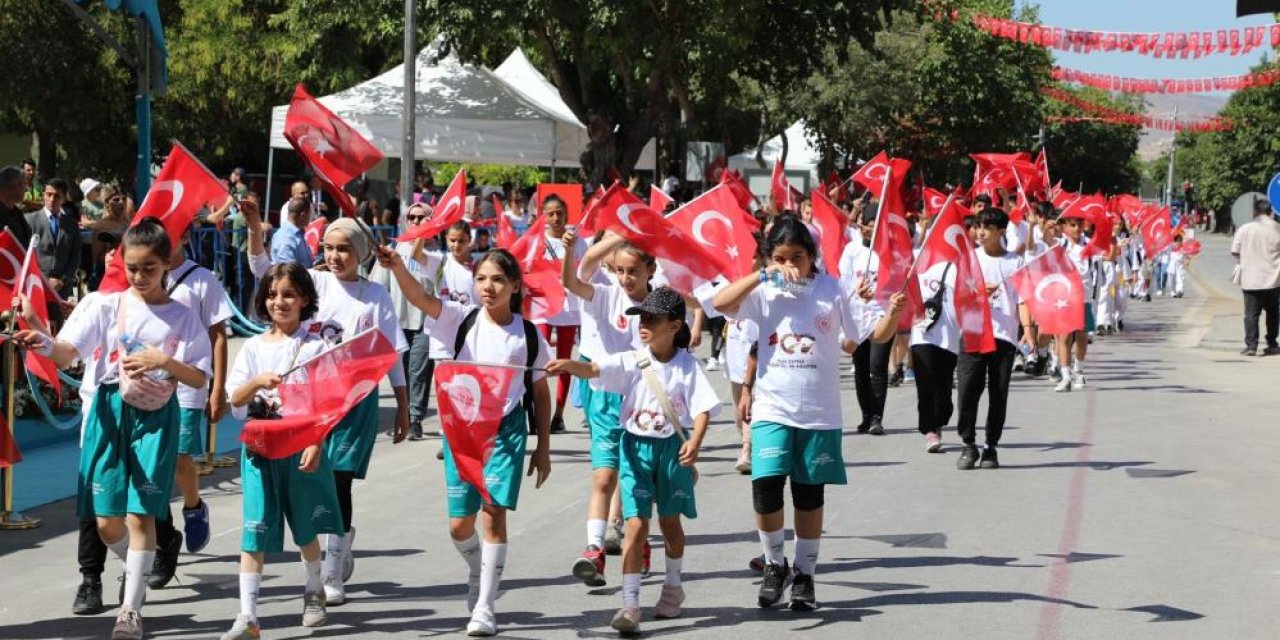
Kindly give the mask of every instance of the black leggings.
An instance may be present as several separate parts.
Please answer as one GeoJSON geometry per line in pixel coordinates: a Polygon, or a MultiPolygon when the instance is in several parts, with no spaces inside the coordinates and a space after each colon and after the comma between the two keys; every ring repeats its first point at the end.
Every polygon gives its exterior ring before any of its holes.
{"type": "Polygon", "coordinates": [[[869,339],[859,344],[853,355],[855,367],[855,386],[857,399],[862,413],[862,424],[867,424],[873,417],[882,419],[887,397],[889,361],[893,342],[877,343],[869,339]]]}
{"type": "Polygon", "coordinates": [[[722,316],[707,318],[706,323],[710,335],[711,358],[718,358],[724,345],[726,319],[722,316]]]}
{"type": "Polygon", "coordinates": [[[352,486],[354,479],[354,473],[346,471],[334,471],[335,482],[339,504],[343,520],[344,532],[349,532],[352,527],[353,512],[352,499],[352,486]]]}

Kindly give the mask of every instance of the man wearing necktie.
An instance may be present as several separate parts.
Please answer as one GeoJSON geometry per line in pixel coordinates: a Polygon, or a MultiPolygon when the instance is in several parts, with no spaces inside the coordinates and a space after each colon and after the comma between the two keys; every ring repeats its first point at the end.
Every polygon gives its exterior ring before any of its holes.
{"type": "Polygon", "coordinates": [[[72,293],[77,280],[76,274],[81,258],[82,243],[77,221],[74,217],[64,210],[68,189],[67,181],[55,177],[45,183],[42,195],[43,209],[26,214],[26,218],[36,242],[36,255],[40,269],[53,289],[65,299],[72,293]]]}

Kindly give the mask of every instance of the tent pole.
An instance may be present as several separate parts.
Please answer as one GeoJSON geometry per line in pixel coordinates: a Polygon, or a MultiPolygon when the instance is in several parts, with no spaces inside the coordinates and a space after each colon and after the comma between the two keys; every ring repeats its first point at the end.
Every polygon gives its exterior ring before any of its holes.
{"type": "Polygon", "coordinates": [[[396,222],[397,226],[412,201],[415,174],[416,144],[416,67],[416,29],[415,0],[404,0],[405,33],[404,38],[404,90],[402,120],[402,141],[400,173],[400,187],[398,195],[400,206],[396,222]]]}
{"type": "Polygon", "coordinates": [[[272,183],[273,181],[274,163],[274,154],[275,148],[269,145],[269,152],[267,173],[264,202],[264,212],[271,212],[272,183]]]}
{"type": "Polygon", "coordinates": [[[556,165],[558,157],[558,137],[556,134],[556,125],[554,121],[550,122],[552,138],[553,142],[551,162],[551,171],[552,183],[556,182],[555,181],[556,165]]]}

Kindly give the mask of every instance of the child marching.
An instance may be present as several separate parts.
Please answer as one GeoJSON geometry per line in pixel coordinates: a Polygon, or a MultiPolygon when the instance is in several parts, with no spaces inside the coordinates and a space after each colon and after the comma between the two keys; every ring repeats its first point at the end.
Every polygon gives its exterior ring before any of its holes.
{"type": "Polygon", "coordinates": [[[660,619],[679,617],[685,596],[680,582],[685,544],[681,516],[696,518],[694,465],[710,419],[718,410],[720,403],[694,356],[687,349],[692,334],[685,320],[685,302],[676,291],[664,286],[651,292],[642,303],[625,310],[627,316],[639,316],[641,340],[646,347],[634,352],[609,354],[591,362],[556,360],[548,365],[548,373],[569,372],[578,377],[591,378],[594,387],[623,395],[620,476],[627,529],[624,546],[622,605],[610,625],[624,635],[640,632],[639,594],[643,559],[642,554],[655,504],[664,541],[666,568],[664,584],[653,614],[660,619]],[[692,425],[692,434],[686,435],[685,425],[692,425]]]}
{"type": "MultiPolygon", "coordinates": [[[[243,521],[240,562],[240,612],[222,640],[257,640],[260,636],[257,607],[266,553],[283,551],[284,525],[287,521],[294,543],[300,548],[306,577],[303,595],[302,627],[319,627],[327,622],[319,537],[321,533],[342,535],[344,528],[334,477],[321,442],[289,456],[273,460],[244,446],[241,458],[241,478],[243,521]]],[[[254,315],[271,323],[268,331],[245,342],[238,354],[228,380],[233,415],[237,418],[268,418],[279,411],[280,398],[275,390],[292,367],[317,355],[326,348],[320,324],[309,322],[318,310],[318,294],[305,266],[289,262],[272,266],[262,278],[254,298],[254,315]]]]}

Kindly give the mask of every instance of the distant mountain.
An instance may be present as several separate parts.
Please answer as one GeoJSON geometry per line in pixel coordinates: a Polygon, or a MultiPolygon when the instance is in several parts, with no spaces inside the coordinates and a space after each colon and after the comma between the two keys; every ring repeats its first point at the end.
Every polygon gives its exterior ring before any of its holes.
{"type": "MultiPolygon", "coordinates": [[[[1222,109],[1228,99],[1225,95],[1191,94],[1168,95],[1164,94],[1149,94],[1147,98],[1147,114],[1158,117],[1169,117],[1177,105],[1179,117],[1204,118],[1215,115],[1222,109]]],[[[1173,138],[1173,132],[1160,130],[1146,129],[1139,142],[1138,157],[1145,161],[1159,157],[1167,148],[1167,142],[1173,138]]]]}

